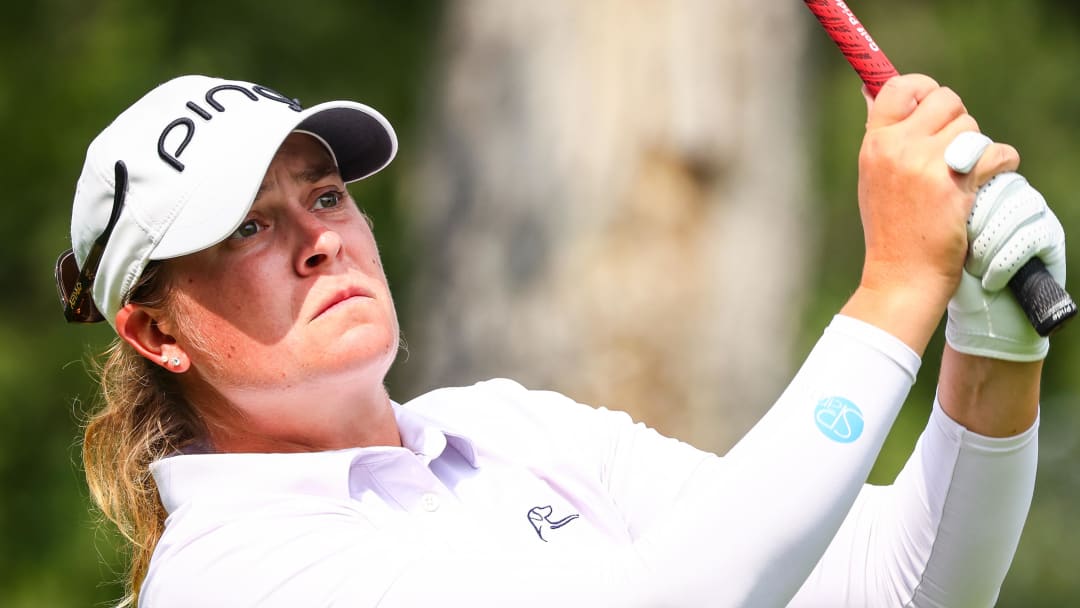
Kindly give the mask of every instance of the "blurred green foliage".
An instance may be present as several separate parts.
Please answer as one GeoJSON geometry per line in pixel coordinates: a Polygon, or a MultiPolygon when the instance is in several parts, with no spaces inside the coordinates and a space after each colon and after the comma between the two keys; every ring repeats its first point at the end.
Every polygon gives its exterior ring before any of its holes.
{"type": "MultiPolygon", "coordinates": [[[[79,464],[77,419],[94,395],[83,361],[111,338],[107,327],[70,327],[63,324],[51,279],[53,260],[68,241],[69,206],[87,142],[121,109],[156,84],[180,73],[205,73],[260,82],[310,103],[330,99],[358,99],[381,109],[399,129],[403,156],[382,179],[358,185],[353,192],[377,223],[385,263],[399,300],[407,297],[408,258],[400,207],[392,203],[406,194],[402,176],[420,142],[414,140],[434,71],[442,4],[419,1],[329,0],[315,4],[246,0],[221,1],[43,0],[8,4],[0,30],[0,179],[9,193],[0,232],[0,280],[5,292],[0,304],[0,482],[0,605],[15,608],[101,605],[120,596],[114,581],[121,561],[110,533],[95,526],[79,464]]],[[[1080,60],[1080,10],[1065,0],[961,2],[957,0],[861,1],[855,8],[900,70],[926,72],[957,89],[989,135],[1016,145],[1024,156],[1023,172],[1047,197],[1072,235],[1080,234],[1080,207],[1075,203],[1080,81],[1072,76],[1080,60]]],[[[1080,419],[1075,396],[1080,393],[1080,326],[1056,338],[1045,374],[1040,477],[1032,513],[1000,606],[1063,606],[1080,593],[1074,565],[1080,562],[1080,533],[1073,524],[1080,508],[1080,419]]],[[[812,31],[808,81],[813,92],[805,110],[813,135],[807,146],[823,216],[817,276],[805,316],[806,350],[856,284],[862,251],[855,198],[855,163],[865,113],[856,78],[823,34],[812,31]]],[[[928,413],[941,343],[939,336],[924,363],[924,372],[874,472],[874,481],[888,482],[902,464],[928,413]]],[[[1074,247],[1069,260],[1076,269],[1078,248],[1074,247]]]]}

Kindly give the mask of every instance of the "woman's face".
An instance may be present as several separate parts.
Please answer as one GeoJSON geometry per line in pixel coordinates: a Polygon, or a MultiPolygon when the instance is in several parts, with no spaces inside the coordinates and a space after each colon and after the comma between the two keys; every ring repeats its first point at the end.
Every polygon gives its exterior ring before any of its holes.
{"type": "Polygon", "coordinates": [[[398,349],[399,326],[369,222],[351,199],[326,149],[311,136],[295,133],[287,138],[271,163],[250,213],[233,235],[212,248],[168,262],[167,268],[171,291],[169,320],[160,321],[162,331],[171,335],[190,358],[191,368],[182,379],[189,397],[198,408],[201,396],[218,395],[232,408],[242,414],[248,431],[304,442],[307,429],[317,433],[320,423],[330,429],[344,417],[332,396],[378,391],[398,349]]]}

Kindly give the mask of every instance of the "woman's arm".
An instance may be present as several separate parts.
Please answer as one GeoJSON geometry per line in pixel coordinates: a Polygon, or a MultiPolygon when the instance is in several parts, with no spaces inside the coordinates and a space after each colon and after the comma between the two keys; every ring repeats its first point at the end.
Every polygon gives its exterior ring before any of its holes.
{"type": "Polygon", "coordinates": [[[992,437],[1006,437],[1018,434],[1031,427],[1038,415],[1040,382],[1043,361],[1015,362],[963,354],[946,345],[943,355],[938,391],[938,397],[942,408],[952,419],[973,432],[992,437]]]}
{"type": "Polygon", "coordinates": [[[786,605],[820,559],[858,495],[912,383],[919,364],[918,357],[900,341],[880,329],[852,318],[837,316],[781,397],[765,416],[724,458],[706,460],[687,482],[677,499],[635,543],[654,583],[663,587],[673,606],[764,607],[786,605]]]}
{"type": "Polygon", "coordinates": [[[962,355],[947,347],[939,387],[939,397],[929,422],[912,455],[893,485],[885,487],[866,486],[829,548],[793,602],[791,607],[952,606],[993,606],[1016,549],[1032,498],[1037,461],[1038,363],[1015,363],[962,355]]]}

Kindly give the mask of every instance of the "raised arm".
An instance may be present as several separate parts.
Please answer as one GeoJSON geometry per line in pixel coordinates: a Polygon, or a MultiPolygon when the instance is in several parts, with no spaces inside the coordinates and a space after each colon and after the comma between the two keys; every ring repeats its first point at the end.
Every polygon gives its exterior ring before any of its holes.
{"type": "MultiPolygon", "coordinates": [[[[1042,361],[1049,349],[1048,339],[1037,335],[1004,285],[1028,259],[1038,255],[1058,282],[1065,284],[1064,230],[1039,194],[1020,175],[1006,172],[981,187],[967,226],[968,253],[963,273],[948,306],[947,339],[938,386],[938,396],[930,421],[906,466],[891,487],[868,487],[861,493],[829,549],[791,605],[796,606],[993,606],[1017,547],[1033,493],[1038,447],[1037,429],[1039,389],[1042,361]]],[[[950,153],[952,169],[959,173],[981,157],[990,139],[970,132],[950,147],[950,153]]]]}
{"type": "Polygon", "coordinates": [[[961,353],[948,345],[944,354],[937,401],[928,424],[905,467],[891,486],[865,486],[824,556],[791,604],[791,608],[808,608],[825,605],[837,608],[969,606],[993,606],[1015,553],[1033,494],[1037,456],[1038,379],[1042,361],[1015,362],[961,353]]]}
{"type": "Polygon", "coordinates": [[[979,181],[1016,167],[1019,159],[1011,146],[991,145],[969,175],[951,172],[943,159],[946,148],[958,134],[978,128],[955,93],[924,76],[914,75],[892,78],[869,105],[867,130],[860,156],[859,203],[866,243],[866,259],[858,288],[777,403],[713,470],[704,469],[688,488],[665,526],[653,531],[639,546],[667,580],[677,581],[684,605],[706,597],[716,606],[783,606],[789,601],[828,546],[860,490],[914,378],[920,357],[959,282],[967,248],[966,223],[979,181]],[[724,580],[710,590],[703,582],[711,574],[724,580]],[[679,551],[699,559],[675,559],[679,551]],[[665,563],[678,564],[677,571],[665,571],[665,563]]]}

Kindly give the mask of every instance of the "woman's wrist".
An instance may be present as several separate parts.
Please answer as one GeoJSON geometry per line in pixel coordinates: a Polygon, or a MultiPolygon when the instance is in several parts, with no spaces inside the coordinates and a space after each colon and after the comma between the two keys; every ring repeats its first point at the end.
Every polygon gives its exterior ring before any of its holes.
{"type": "Polygon", "coordinates": [[[841,314],[872,324],[898,338],[919,355],[922,356],[943,315],[948,298],[943,299],[931,290],[904,286],[881,289],[864,284],[860,285],[841,310],[841,314]]]}
{"type": "Polygon", "coordinates": [[[988,437],[1006,437],[1018,434],[1031,427],[1038,415],[1038,407],[1042,361],[1016,362],[963,354],[946,345],[943,355],[938,391],[938,400],[943,410],[949,417],[969,430],[988,437]]]}

